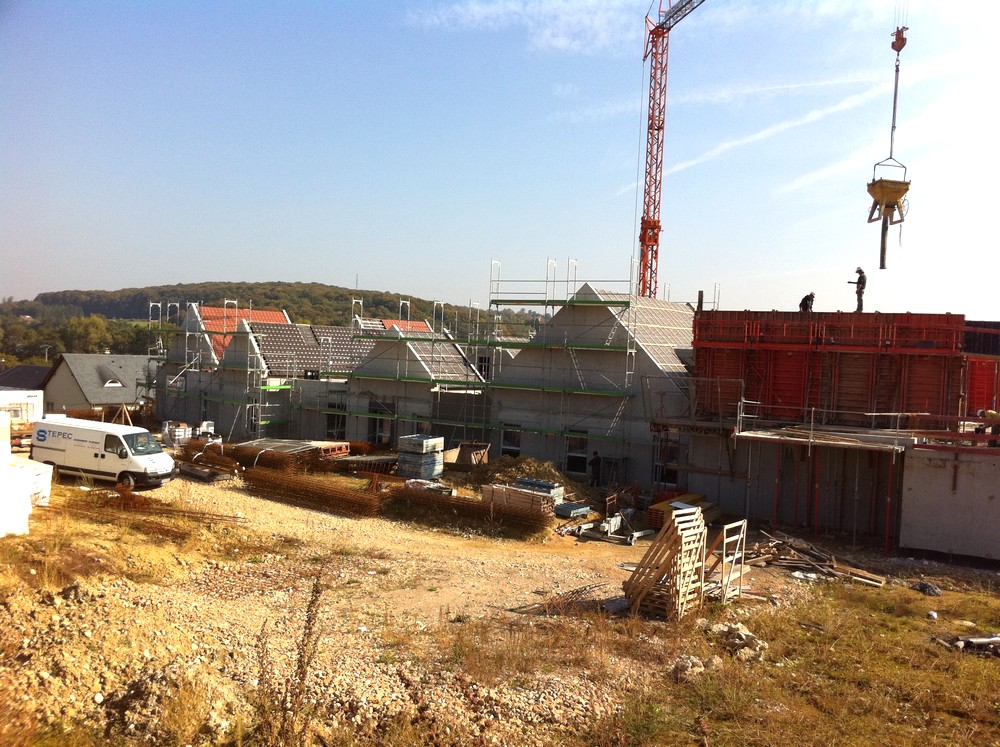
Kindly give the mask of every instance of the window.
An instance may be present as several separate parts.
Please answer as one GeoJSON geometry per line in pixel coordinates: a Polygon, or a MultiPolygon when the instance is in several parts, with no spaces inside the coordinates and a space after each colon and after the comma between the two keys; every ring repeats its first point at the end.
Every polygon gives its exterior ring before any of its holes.
{"type": "Polygon", "coordinates": [[[491,380],[492,366],[492,361],[490,355],[481,355],[477,357],[477,369],[484,380],[489,381],[491,380]]]}
{"type": "Polygon", "coordinates": [[[680,459],[680,445],[677,440],[668,436],[661,436],[654,461],[653,480],[655,484],[674,486],[678,485],[678,474],[677,465],[680,459]]]}
{"type": "Polygon", "coordinates": [[[148,432],[138,433],[125,435],[124,439],[133,454],[140,455],[162,453],[162,448],[152,435],[148,432]]]}
{"type": "Polygon", "coordinates": [[[342,403],[329,402],[328,409],[335,412],[326,412],[326,437],[331,440],[346,440],[346,425],[347,421],[346,406],[342,403]]]}
{"type": "Polygon", "coordinates": [[[113,435],[106,435],[104,442],[104,451],[108,453],[117,454],[121,449],[125,448],[125,446],[121,439],[113,435]]]}
{"type": "Polygon", "coordinates": [[[380,448],[391,448],[394,442],[395,404],[379,402],[372,400],[369,406],[369,442],[380,448]]]}
{"type": "Polygon", "coordinates": [[[565,467],[565,471],[575,473],[586,474],[588,457],[587,451],[588,441],[586,431],[568,431],[565,440],[566,452],[565,467]]]}
{"type": "Polygon", "coordinates": [[[501,440],[501,456],[519,457],[521,452],[521,433],[519,425],[506,423],[501,424],[502,429],[501,440]]]}

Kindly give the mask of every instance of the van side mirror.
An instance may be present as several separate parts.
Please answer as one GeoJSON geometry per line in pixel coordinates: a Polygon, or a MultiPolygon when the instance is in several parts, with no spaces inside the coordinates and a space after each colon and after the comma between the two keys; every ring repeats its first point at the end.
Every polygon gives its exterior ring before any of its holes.
{"type": "Polygon", "coordinates": [[[128,452],[126,448],[125,447],[121,447],[117,452],[118,457],[121,459],[126,459],[128,456],[128,452]]]}

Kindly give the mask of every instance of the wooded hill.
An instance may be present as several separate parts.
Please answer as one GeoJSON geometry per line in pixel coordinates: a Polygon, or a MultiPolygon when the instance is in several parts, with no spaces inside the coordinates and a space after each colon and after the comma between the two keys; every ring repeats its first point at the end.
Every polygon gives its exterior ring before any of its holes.
{"type": "MultiPolygon", "coordinates": [[[[148,320],[150,313],[150,303],[160,303],[164,322],[174,322],[173,307],[169,307],[171,318],[167,318],[169,304],[178,304],[182,312],[189,301],[208,306],[222,306],[227,299],[236,301],[238,308],[286,310],[292,322],[300,324],[345,325],[350,324],[353,300],[361,299],[365,317],[394,319],[400,317],[400,300],[409,300],[409,320],[432,320],[435,312],[433,301],[387,292],[351,289],[317,283],[291,282],[206,282],[200,283],[152,286],[111,291],[91,290],[71,290],[41,293],[32,301],[16,301],[9,297],[0,304],[0,313],[31,316],[38,319],[64,320],[74,317],[100,315],[107,319],[148,320]]],[[[480,310],[446,304],[444,308],[445,324],[452,332],[464,337],[477,316],[484,324],[489,316],[489,309],[480,310]]],[[[535,327],[542,316],[535,310],[501,311],[505,335],[523,335],[535,327]]],[[[442,312],[439,305],[437,312],[439,320],[442,312]]],[[[403,318],[408,318],[404,307],[403,318]]]]}

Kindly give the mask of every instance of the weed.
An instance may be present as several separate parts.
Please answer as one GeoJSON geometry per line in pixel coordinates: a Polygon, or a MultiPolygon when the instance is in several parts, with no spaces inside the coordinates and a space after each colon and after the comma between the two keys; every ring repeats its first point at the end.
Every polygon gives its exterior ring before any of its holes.
{"type": "Polygon", "coordinates": [[[318,647],[320,635],[320,605],[323,589],[321,578],[318,574],[313,581],[310,597],[306,607],[302,633],[297,642],[294,669],[282,679],[276,674],[269,649],[267,624],[262,626],[257,643],[257,661],[259,673],[259,690],[257,694],[256,711],[258,722],[254,739],[261,745],[288,747],[305,747],[308,743],[312,717],[306,699],[307,682],[318,647]]]}
{"type": "Polygon", "coordinates": [[[595,721],[592,727],[587,734],[587,744],[596,747],[643,747],[660,743],[670,730],[668,726],[668,712],[664,705],[648,693],[630,694],[622,699],[622,705],[620,709],[595,721]]]}
{"type": "Polygon", "coordinates": [[[175,743],[179,745],[191,744],[204,727],[208,716],[210,699],[207,689],[195,680],[182,680],[170,697],[163,700],[163,709],[158,724],[159,729],[175,743]]]}

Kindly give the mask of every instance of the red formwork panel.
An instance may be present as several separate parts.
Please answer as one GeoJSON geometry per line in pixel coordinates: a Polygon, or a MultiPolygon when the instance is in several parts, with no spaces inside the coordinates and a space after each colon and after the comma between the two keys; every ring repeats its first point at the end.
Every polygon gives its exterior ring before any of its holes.
{"type": "Polygon", "coordinates": [[[967,397],[966,414],[972,416],[980,409],[989,409],[996,410],[1000,409],[1000,358],[992,357],[980,357],[970,356],[967,360],[967,397]]]}
{"type": "Polygon", "coordinates": [[[742,392],[741,382],[744,377],[744,349],[706,348],[697,352],[695,358],[697,411],[704,415],[735,414],[742,392]]]}
{"type": "MultiPolygon", "coordinates": [[[[924,414],[943,422],[959,417],[962,403],[962,388],[964,316],[959,315],[754,312],[707,312],[696,316],[694,334],[699,409],[734,417],[738,413],[739,389],[732,379],[743,379],[747,410],[764,419],[797,422],[813,419],[827,424],[892,427],[900,422],[900,413],[924,414]]],[[[996,376],[989,380],[984,365],[980,376],[995,393],[996,376]]]]}
{"type": "Polygon", "coordinates": [[[840,347],[861,347],[873,349],[895,348],[932,350],[944,353],[961,352],[965,331],[965,316],[948,314],[897,314],[832,312],[828,313],[766,312],[703,312],[696,317],[694,325],[694,344],[747,346],[766,345],[792,346],[809,345],[840,347]]]}
{"type": "Polygon", "coordinates": [[[830,409],[827,422],[848,425],[867,425],[870,421],[873,410],[873,389],[875,356],[869,353],[837,353],[827,357],[830,367],[828,378],[830,382],[830,409]]]}

